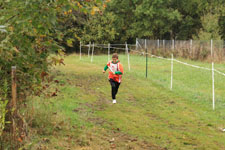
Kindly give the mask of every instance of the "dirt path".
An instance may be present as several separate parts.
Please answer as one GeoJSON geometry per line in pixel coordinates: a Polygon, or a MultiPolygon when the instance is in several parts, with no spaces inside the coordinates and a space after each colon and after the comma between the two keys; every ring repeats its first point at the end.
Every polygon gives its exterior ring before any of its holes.
{"type": "MultiPolygon", "coordinates": [[[[73,110],[76,114],[77,113],[88,122],[94,123],[94,127],[89,131],[85,133],[86,135],[88,146],[82,146],[79,148],[84,149],[93,149],[93,150],[97,149],[108,150],[106,149],[121,150],[156,150],[160,150],[164,149],[160,147],[150,143],[145,140],[138,138],[140,137],[130,135],[126,133],[119,128],[117,128],[110,122],[102,118],[98,117],[94,115],[86,115],[89,114],[94,114],[96,110],[97,111],[102,111],[108,107],[113,107],[113,105],[109,99],[104,95],[104,93],[98,91],[98,88],[93,90],[92,85],[96,83],[94,82],[103,76],[95,76],[91,75],[86,77],[82,76],[76,75],[72,80],[76,86],[85,91],[85,94],[88,94],[97,95],[98,99],[94,102],[89,102],[82,104],[77,108],[73,110]],[[105,126],[110,127],[108,128],[104,128],[105,126]]],[[[105,82],[103,80],[107,80],[103,78],[102,83],[103,82],[105,82]]],[[[108,86],[110,85],[105,85],[108,86]]]]}

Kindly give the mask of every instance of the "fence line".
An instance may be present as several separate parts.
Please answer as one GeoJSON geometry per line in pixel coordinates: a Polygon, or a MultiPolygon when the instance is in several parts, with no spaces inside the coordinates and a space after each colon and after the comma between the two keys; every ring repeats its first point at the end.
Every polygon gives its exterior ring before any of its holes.
{"type": "Polygon", "coordinates": [[[92,64],[93,60],[93,56],[95,44],[93,43],[92,51],[91,62],[92,64]]]}
{"type": "Polygon", "coordinates": [[[128,58],[128,68],[130,72],[130,60],[129,55],[128,46],[126,42],[126,51],[128,58]]]}
{"type": "Polygon", "coordinates": [[[222,75],[225,76],[225,73],[223,73],[215,69],[214,68],[215,73],[216,71],[217,73],[222,75]]]}
{"type": "MultiPolygon", "coordinates": [[[[110,44],[110,45],[114,45],[117,46],[115,45],[122,46],[122,45],[126,46],[126,44],[114,44],[110,44]]],[[[134,44],[127,44],[128,45],[133,46],[137,46],[134,44]]],[[[108,44],[96,44],[99,45],[108,45],[108,44]]]]}
{"type": "Polygon", "coordinates": [[[171,61],[171,59],[158,56],[150,54],[152,55],[149,56],[154,57],[160,59],[167,60],[171,61]]]}
{"type": "Polygon", "coordinates": [[[212,86],[213,100],[213,111],[215,108],[215,85],[214,78],[215,80],[214,73],[214,62],[212,62],[212,86]]]}
{"type": "Polygon", "coordinates": [[[82,46],[82,42],[80,40],[80,61],[81,59],[81,52],[82,46]]]}
{"type": "Polygon", "coordinates": [[[212,86],[213,100],[213,111],[215,108],[215,85],[214,78],[215,80],[214,71],[214,58],[213,45],[213,40],[211,40],[211,52],[212,66],[212,86]]]}
{"type": "Polygon", "coordinates": [[[91,47],[91,43],[89,41],[88,50],[88,59],[89,57],[90,53],[89,55],[91,47]]]}
{"type": "MultiPolygon", "coordinates": [[[[211,56],[210,55],[210,41],[196,40],[158,40],[136,39],[136,50],[140,50],[145,48],[145,45],[147,45],[148,49],[151,50],[152,55],[153,54],[157,54],[159,52],[165,56],[170,57],[170,53],[172,53],[173,51],[174,56],[179,56],[187,58],[202,60],[210,60],[211,56]]],[[[213,43],[214,60],[221,61],[225,61],[225,41],[221,40],[214,40],[213,43]]]]}
{"type": "Polygon", "coordinates": [[[110,42],[108,45],[108,62],[110,59],[110,42]]]}
{"type": "MultiPolygon", "coordinates": [[[[107,46],[109,47],[103,47],[95,45],[94,47],[101,48],[106,48],[104,49],[108,48],[106,49],[111,49],[124,50],[126,53],[126,48],[122,48],[107,46]]],[[[144,52],[140,53],[140,51],[131,49],[132,48],[128,48],[129,51],[137,52],[141,54],[144,54],[142,53],[144,52]]],[[[89,47],[89,45],[83,45],[83,47],[89,47]]],[[[110,43],[109,45],[111,45],[110,43]]],[[[99,45],[99,44],[98,43],[98,45],[99,45]]]]}
{"type": "Polygon", "coordinates": [[[170,89],[172,90],[173,86],[173,62],[174,62],[173,58],[173,54],[171,54],[171,85],[170,89]]]}
{"type": "MultiPolygon", "coordinates": [[[[175,61],[182,64],[196,68],[202,69],[210,71],[212,71],[212,69],[207,68],[195,65],[189,64],[185,62],[180,61],[176,59],[172,59],[175,61]]],[[[159,56],[155,56],[157,55],[150,54],[151,57],[153,57],[165,60],[171,61],[171,60],[170,58],[166,58],[159,56]]],[[[126,53],[126,48],[122,48],[110,47],[102,47],[94,45],[93,45],[94,47],[103,48],[111,48],[109,49],[113,48],[115,49],[124,50],[126,53]]],[[[131,51],[138,52],[139,54],[144,55],[147,53],[143,51],[143,52],[138,51],[134,50],[128,48],[130,52],[131,51]]],[[[223,73],[215,69],[214,70],[214,71],[224,76],[225,76],[225,73],[223,73]]],[[[89,47],[89,45],[82,45],[85,46],[89,47]]]]}
{"type": "Polygon", "coordinates": [[[179,62],[177,63],[183,64],[187,66],[191,66],[192,67],[206,70],[211,71],[212,69],[207,68],[198,66],[196,65],[189,64],[185,62],[184,62],[174,59],[174,61],[179,62]]]}
{"type": "MultiPolygon", "coordinates": [[[[207,68],[195,65],[189,64],[185,62],[180,61],[176,59],[173,59],[173,61],[175,61],[182,64],[196,68],[202,69],[210,71],[212,71],[212,69],[207,68]]],[[[160,59],[171,61],[172,59],[168,58],[163,58],[165,57],[158,56],[148,53],[146,54],[150,54],[151,57],[154,57],[160,59]]],[[[126,53],[126,48],[122,48],[110,47],[102,47],[94,45],[93,45],[94,47],[103,48],[108,48],[112,49],[111,48],[115,49],[124,50],[126,53]]],[[[143,51],[143,52],[138,51],[128,48],[129,51],[132,51],[137,52],[142,55],[144,55],[147,53],[143,51]]],[[[215,69],[214,70],[214,71],[224,76],[225,76],[225,73],[223,73],[215,69]]],[[[87,47],[90,45],[82,45],[87,47]]],[[[98,43],[97,45],[99,45],[98,43]]]]}
{"type": "MultiPolygon", "coordinates": [[[[147,60],[147,55],[151,55],[149,56],[152,57],[164,60],[171,61],[171,79],[170,88],[172,91],[173,87],[173,74],[174,62],[175,62],[191,67],[209,71],[212,71],[212,99],[213,111],[215,108],[215,72],[221,75],[225,76],[225,73],[222,72],[215,69],[214,66],[213,57],[214,59],[213,44],[213,40],[211,40],[211,50],[212,64],[212,68],[208,68],[195,65],[187,63],[187,62],[180,61],[176,59],[174,59],[173,52],[174,51],[172,51],[171,58],[167,58],[155,55],[152,54],[147,52],[147,49],[148,49],[146,40],[144,40],[144,47],[146,51],[146,52],[137,50],[138,49],[137,47],[142,47],[140,43],[136,40],[136,48],[135,50],[127,47],[129,46],[127,45],[134,45],[132,44],[110,44],[110,43],[105,47],[105,44],[95,44],[93,43],[92,47],[92,51],[91,62],[93,62],[93,59],[94,47],[102,48],[106,48],[108,49],[108,61],[110,58],[110,50],[113,49],[124,50],[127,55],[128,59],[128,69],[130,72],[130,64],[129,51],[137,52],[138,53],[142,55],[146,55],[146,62],[147,60]],[[125,48],[115,47],[110,46],[113,45],[125,45],[125,48]]],[[[82,46],[89,47],[89,49],[91,44],[89,42],[89,45],[82,45],[81,41],[80,44],[80,60],[81,58],[81,48],[82,46]]],[[[176,41],[172,40],[172,50],[174,50],[175,48],[175,42],[176,41]]],[[[189,48],[192,49],[193,45],[192,40],[190,40],[189,45],[190,43],[189,48]]],[[[166,44],[164,39],[163,42],[163,48],[165,48],[166,44]]],[[[159,40],[157,40],[157,46],[159,49],[159,40]]],[[[147,62],[146,63],[146,78],[147,76],[147,62]]],[[[192,50],[191,53],[193,54],[192,50]]]]}

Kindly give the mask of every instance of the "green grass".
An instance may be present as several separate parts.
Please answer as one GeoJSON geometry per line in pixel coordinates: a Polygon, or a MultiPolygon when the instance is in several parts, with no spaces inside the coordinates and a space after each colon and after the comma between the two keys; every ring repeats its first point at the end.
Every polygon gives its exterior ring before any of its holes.
{"type": "MultiPolygon", "coordinates": [[[[173,92],[183,97],[188,98],[195,102],[200,104],[209,109],[212,109],[212,75],[211,71],[207,71],[187,66],[174,62],[173,83],[173,92]]],[[[162,60],[157,58],[148,58],[148,80],[147,81],[156,83],[170,90],[171,76],[171,62],[166,60],[162,60]]],[[[127,56],[123,55],[120,55],[120,59],[124,66],[126,74],[134,76],[134,77],[144,79],[146,75],[146,59],[142,56],[130,55],[131,71],[128,71],[127,56]]],[[[225,106],[225,92],[223,92],[225,88],[224,81],[225,83],[225,77],[215,73],[215,84],[216,106],[216,110],[221,111],[225,106]]],[[[202,67],[211,68],[211,63],[202,62],[198,61],[194,61],[178,58],[178,60],[202,67]]],[[[94,62],[92,63],[99,65],[104,64],[107,60],[107,56],[103,56],[94,56],[94,62]]],[[[225,64],[215,64],[215,69],[225,72],[225,64]]],[[[88,62],[91,60],[86,56],[82,57],[82,61],[88,62]]]]}
{"type": "MultiPolygon", "coordinates": [[[[117,98],[119,103],[112,106],[110,95],[110,86],[107,80],[107,74],[102,74],[102,70],[107,61],[107,56],[94,56],[94,60],[92,64],[87,56],[82,56],[81,62],[78,55],[70,55],[65,58],[65,66],[57,66],[52,72],[58,81],[40,97],[32,98],[27,106],[34,106],[34,110],[33,124],[32,128],[35,135],[31,136],[30,141],[26,144],[37,150],[41,146],[47,149],[112,149],[115,145],[117,149],[170,149],[174,150],[179,149],[196,149],[200,150],[209,149],[225,149],[225,134],[219,130],[225,126],[225,99],[224,86],[225,77],[216,74],[216,110],[212,111],[211,72],[204,71],[174,63],[174,87],[172,91],[169,89],[170,85],[170,61],[166,61],[153,58],[149,58],[149,72],[147,80],[145,77],[145,58],[140,56],[130,55],[131,71],[128,71],[127,62],[127,57],[124,55],[120,55],[120,59],[124,67],[123,81],[120,87],[117,98]],[[45,97],[46,93],[54,91],[56,87],[59,91],[55,97],[45,97]],[[115,137],[113,144],[108,141],[115,137]],[[45,143],[47,137],[50,142],[45,143]]],[[[210,68],[211,64],[206,63],[183,60],[193,64],[210,68]]],[[[223,64],[216,65],[221,71],[225,69],[223,64]]]]}

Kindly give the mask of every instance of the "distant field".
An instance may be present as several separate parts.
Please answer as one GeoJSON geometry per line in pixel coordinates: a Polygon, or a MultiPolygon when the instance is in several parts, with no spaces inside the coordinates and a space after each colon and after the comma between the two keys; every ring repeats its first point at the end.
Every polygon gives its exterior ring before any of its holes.
{"type": "MultiPolygon", "coordinates": [[[[145,78],[145,57],[130,55],[131,71],[128,71],[126,56],[120,54],[120,59],[124,67],[125,72],[123,76],[123,80],[117,97],[118,103],[115,105],[111,105],[110,86],[107,80],[107,74],[102,74],[102,70],[107,61],[107,56],[94,56],[93,63],[90,63],[90,58],[83,56],[81,62],[78,55],[73,54],[65,58],[65,66],[59,66],[52,70],[52,74],[56,76],[57,82],[49,90],[55,91],[55,87],[59,91],[56,96],[47,97],[43,96],[33,98],[28,105],[34,106],[34,116],[33,132],[35,132],[27,145],[37,150],[40,145],[48,149],[100,149],[105,150],[109,149],[126,150],[133,149],[137,150],[144,149],[148,150],[151,149],[192,150],[225,149],[225,133],[220,130],[225,127],[225,92],[224,77],[216,74],[216,110],[212,111],[211,72],[203,71],[176,63],[174,65],[174,87],[172,92],[170,89],[170,61],[166,61],[154,58],[149,58],[149,70],[148,79],[145,78]]],[[[212,64],[191,61],[189,63],[210,68],[212,64]]],[[[216,67],[222,71],[225,70],[224,64],[217,64],[216,67]]]]}

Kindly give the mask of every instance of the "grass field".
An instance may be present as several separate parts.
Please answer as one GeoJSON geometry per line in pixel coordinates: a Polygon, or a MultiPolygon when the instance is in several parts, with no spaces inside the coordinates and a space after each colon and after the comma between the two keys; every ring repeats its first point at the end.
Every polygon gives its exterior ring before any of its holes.
{"type": "MultiPolygon", "coordinates": [[[[124,67],[125,72],[123,76],[123,80],[117,98],[119,102],[115,105],[111,105],[110,86],[107,80],[107,74],[102,74],[102,70],[107,61],[107,56],[94,56],[94,61],[90,64],[90,58],[83,56],[81,62],[78,55],[70,55],[65,58],[65,66],[58,66],[51,71],[57,81],[39,97],[33,97],[27,105],[31,106],[22,113],[27,113],[32,127],[30,137],[24,148],[31,149],[82,149],[105,150],[109,149],[124,150],[134,149],[139,150],[144,149],[148,149],[194,150],[221,150],[225,149],[225,133],[220,130],[225,127],[225,84],[224,86],[225,77],[215,74],[216,84],[216,108],[214,112],[212,109],[212,87],[211,72],[188,67],[174,62],[174,87],[172,91],[170,89],[170,61],[166,61],[154,58],[149,59],[149,71],[147,80],[145,77],[145,58],[140,56],[130,55],[131,71],[128,71],[127,62],[127,57],[124,55],[120,55],[120,59],[124,67]],[[51,96],[51,92],[56,92],[56,94],[51,96]]],[[[206,63],[183,60],[193,64],[210,68],[212,64],[206,63]]],[[[225,70],[224,64],[216,64],[216,68],[221,71],[225,70]]]]}

